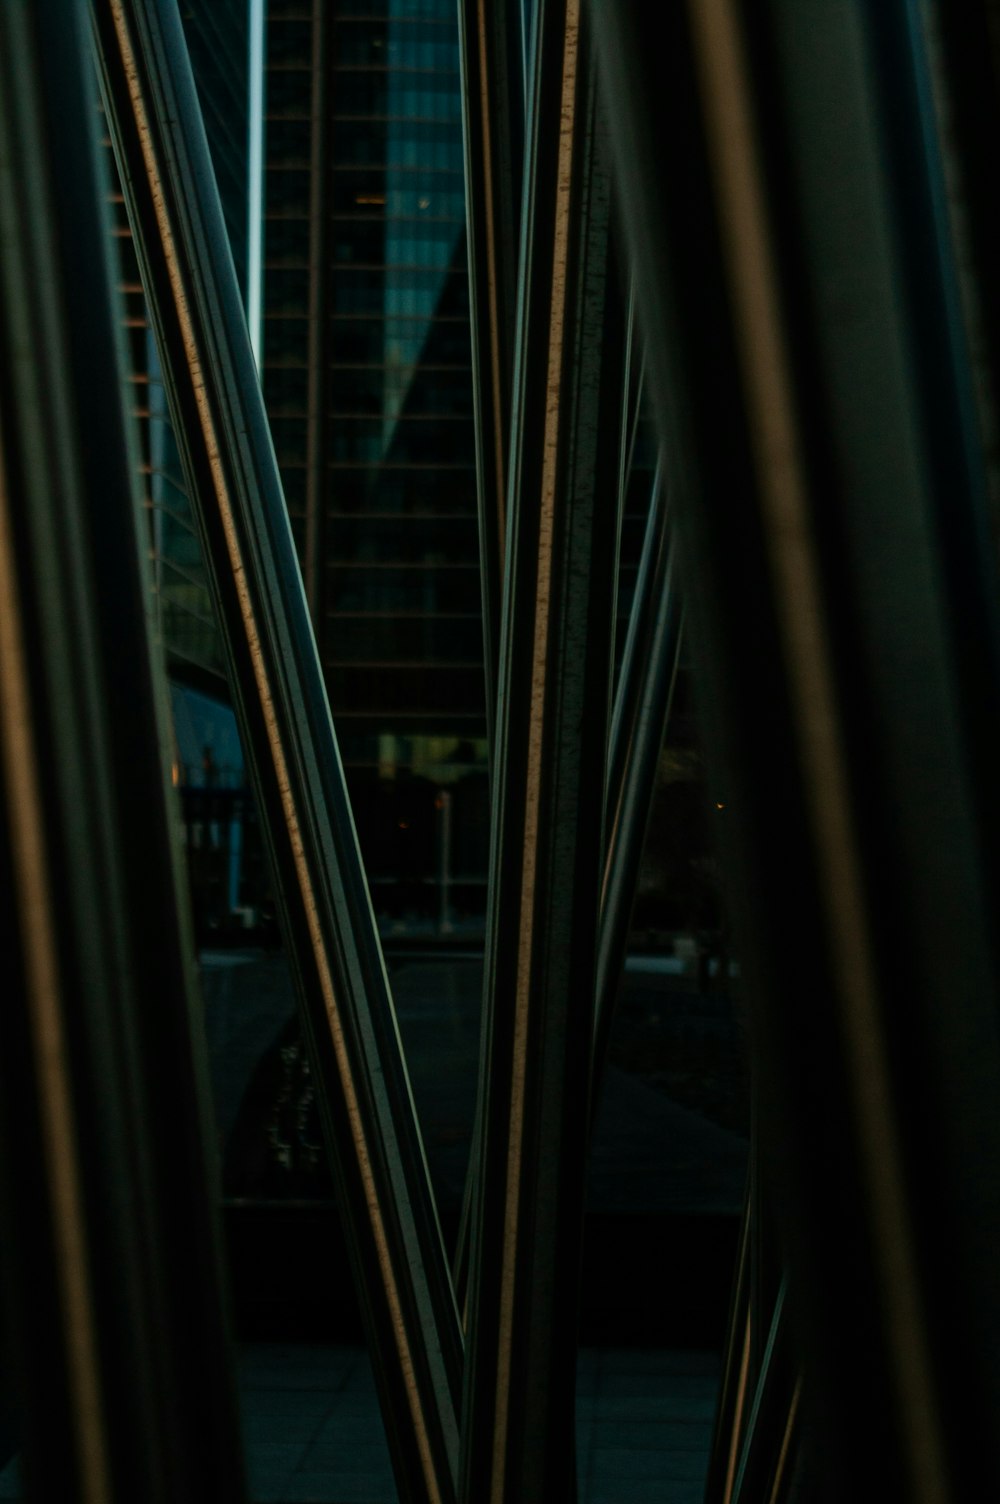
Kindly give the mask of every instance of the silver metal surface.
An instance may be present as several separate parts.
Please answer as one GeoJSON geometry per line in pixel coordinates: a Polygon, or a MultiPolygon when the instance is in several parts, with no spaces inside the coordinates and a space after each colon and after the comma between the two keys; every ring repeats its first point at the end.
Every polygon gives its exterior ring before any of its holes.
{"type": "Polygon", "coordinates": [[[21,1380],[21,1469],[27,1497],[93,1504],[244,1499],[241,1439],[226,1329],[215,1177],[198,1035],[192,949],[185,916],[177,813],[167,775],[164,667],[151,642],[147,545],[122,403],[124,387],[97,140],[98,102],[83,6],[41,2],[0,8],[0,691],[0,919],[5,977],[0,1075],[0,1149],[5,1277],[5,1353],[21,1380]]]}
{"type": "Polygon", "coordinates": [[[458,7],[462,78],[466,200],[466,229],[468,248],[484,655],[488,740],[494,746],[499,670],[501,600],[506,546],[507,469],[510,433],[524,122],[519,31],[519,6],[503,0],[462,0],[458,7]]]}
{"type": "Polygon", "coordinates": [[[478,1179],[472,1227],[461,1498],[471,1501],[573,1496],[575,1338],[582,1215],[607,721],[621,331],[607,331],[609,186],[602,159],[593,77],[576,3],[539,8],[520,276],[521,286],[508,491],[509,508],[493,804],[493,839],[487,941],[478,1179]]]}
{"type": "Polygon", "coordinates": [[[960,1354],[994,1395],[1000,1312],[984,1258],[997,1194],[998,982],[995,947],[982,919],[995,888],[992,792],[980,760],[993,735],[998,692],[995,555],[982,551],[983,475],[957,303],[918,8],[771,4],[757,9],[701,0],[671,13],[655,47],[643,6],[592,6],[612,124],[618,184],[676,524],[709,751],[733,812],[724,852],[762,1086],[761,1162],[781,1232],[823,1455],[840,1491],[929,1502],[962,1497],[961,1472],[973,1452],[992,1473],[996,1462],[972,1409],[950,1404],[945,1380],[960,1354]],[[931,1228],[948,1225],[947,1249],[931,1255],[931,1228]],[[851,1458],[877,1458],[859,1473],[851,1458]]]}
{"type": "Polygon", "coordinates": [[[93,10],[106,106],[191,500],[199,524],[226,650],[232,695],[273,862],[279,907],[324,1111],[324,1119],[401,1496],[434,1502],[452,1497],[457,1466],[461,1333],[389,988],[259,386],[244,321],[175,0],[95,0],[93,10]]]}

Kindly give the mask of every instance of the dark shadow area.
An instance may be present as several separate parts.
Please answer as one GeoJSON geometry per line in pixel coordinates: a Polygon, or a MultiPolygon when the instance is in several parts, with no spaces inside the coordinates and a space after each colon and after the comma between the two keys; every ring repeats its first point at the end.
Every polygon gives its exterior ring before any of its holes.
{"type": "MultiPolygon", "coordinates": [[[[741,1034],[724,993],[700,994],[675,977],[630,969],[623,983],[619,1022],[602,1096],[593,1148],[583,1267],[582,1341],[716,1347],[722,1340],[746,1167],[747,1141],[741,1129],[741,1034]]],[[[333,1186],[325,1161],[315,1091],[297,1027],[290,979],[283,955],[207,953],[201,960],[207,1031],[224,1177],[224,1212],[238,1329],[243,1336],[359,1340],[361,1331],[333,1186]]],[[[471,1137],[477,1065],[481,962],[441,954],[395,965],[391,979],[417,1108],[446,1241],[454,1243],[471,1137]]]]}

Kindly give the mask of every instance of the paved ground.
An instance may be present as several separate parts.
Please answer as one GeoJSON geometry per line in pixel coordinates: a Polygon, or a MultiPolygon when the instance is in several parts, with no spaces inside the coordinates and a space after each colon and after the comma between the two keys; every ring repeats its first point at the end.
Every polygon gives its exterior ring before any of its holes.
{"type": "MultiPolygon", "coordinates": [[[[677,990],[676,979],[631,975],[623,993],[616,1063],[607,1069],[592,1152],[589,1203],[592,1212],[739,1216],[745,1184],[747,1141],[732,1123],[739,1111],[722,1099],[733,1095],[738,1053],[737,1029],[727,1005],[715,996],[677,990]]],[[[444,1206],[459,1204],[465,1175],[477,1077],[481,962],[462,957],[413,961],[393,968],[391,980],[415,1098],[437,1193],[444,1206]]],[[[202,973],[206,1028],[220,1145],[234,1174],[233,1140],[249,1086],[263,1096],[267,1088],[254,1078],[260,1060],[294,1013],[294,1000],[283,956],[234,953],[203,956],[202,973]]],[[[274,1170],[265,1185],[229,1183],[233,1194],[276,1193],[274,1170]]],[[[257,1175],[256,1150],[250,1145],[236,1156],[257,1175]]]]}
{"type": "MultiPolygon", "coordinates": [[[[362,1348],[263,1344],[242,1346],[239,1357],[246,1453],[251,1498],[255,1504],[396,1504],[397,1498],[367,1355],[362,1348]]],[[[717,1387],[717,1357],[696,1352],[644,1352],[588,1349],[581,1352],[578,1373],[578,1459],[580,1504],[701,1504],[717,1387]]],[[[17,1501],[21,1498],[16,1461],[0,1474],[0,1501],[17,1501]]]]}
{"type": "MultiPolygon", "coordinates": [[[[678,990],[677,979],[632,975],[622,1008],[624,1034],[607,1078],[592,1153],[589,1203],[592,1216],[635,1231],[619,1237],[619,1263],[607,1289],[636,1272],[652,1218],[729,1219],[738,1215],[743,1193],[747,1148],[731,1100],[734,1022],[726,1001],[678,990]]],[[[239,1358],[251,1498],[261,1504],[391,1504],[396,1498],[367,1356],[361,1347],[243,1343],[239,1358]]],[[[713,1353],[607,1348],[583,1350],[578,1368],[578,1462],[581,1504],[694,1504],[701,1499],[717,1385],[718,1357],[713,1353]]],[[[475,959],[451,957],[395,965],[393,989],[435,1189],[442,1203],[458,1204],[465,1173],[476,1080],[481,966],[475,959]]],[[[222,953],[202,955],[202,983],[219,1146],[231,1163],[240,1132],[258,1133],[259,1112],[247,1113],[248,1092],[265,1101],[275,1082],[261,1078],[261,1057],[279,1058],[273,1045],[295,1012],[286,964],[280,955],[222,953]]],[[[0,1501],[20,1499],[16,1462],[0,1473],[0,1501]]],[[[652,1289],[666,1278],[658,1259],[645,1276],[652,1289]]]]}
{"type": "MultiPolygon", "coordinates": [[[[251,1494],[264,1504],[394,1504],[396,1497],[368,1359],[363,1349],[257,1346],[243,1348],[241,1373],[251,1494]]],[[[580,1355],[578,1386],[578,1459],[581,1504],[701,1504],[717,1384],[717,1361],[713,1354],[588,1350],[580,1355]]]]}

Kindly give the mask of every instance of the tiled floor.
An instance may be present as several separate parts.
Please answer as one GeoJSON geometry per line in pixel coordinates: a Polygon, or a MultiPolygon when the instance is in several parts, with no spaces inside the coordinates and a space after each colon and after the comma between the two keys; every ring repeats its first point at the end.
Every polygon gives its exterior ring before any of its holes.
{"type": "MultiPolygon", "coordinates": [[[[251,1495],[262,1504],[396,1504],[396,1497],[367,1355],[360,1349],[261,1345],[242,1348],[241,1374],[251,1495]]],[[[578,1383],[578,1450],[581,1504],[701,1504],[717,1385],[718,1361],[714,1354],[591,1349],[581,1353],[578,1383]]]]}
{"type": "Polygon", "coordinates": [[[242,1347],[240,1369],[247,1460],[251,1497],[260,1504],[336,1500],[338,1504],[389,1504],[396,1496],[368,1358],[364,1349],[340,1347],[305,1347],[269,1344],[242,1347]]]}
{"type": "MultiPolygon", "coordinates": [[[[255,1344],[240,1347],[240,1376],[250,1493],[255,1504],[396,1504],[397,1498],[367,1354],[362,1348],[255,1344]]],[[[578,1453],[581,1504],[701,1504],[718,1378],[718,1360],[714,1353],[589,1349],[582,1352],[578,1370],[578,1453]]],[[[0,1501],[20,1499],[16,1462],[0,1473],[0,1501]]]]}

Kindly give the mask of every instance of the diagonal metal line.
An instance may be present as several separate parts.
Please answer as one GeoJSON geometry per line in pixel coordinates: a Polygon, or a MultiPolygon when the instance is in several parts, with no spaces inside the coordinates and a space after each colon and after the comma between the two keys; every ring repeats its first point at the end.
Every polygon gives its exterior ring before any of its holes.
{"type": "MultiPolygon", "coordinates": [[[[618,510],[618,523],[616,545],[620,551],[623,526],[637,438],[642,411],[645,358],[635,321],[635,278],[629,277],[626,302],[624,368],[622,383],[621,442],[617,492],[618,510]]],[[[613,619],[613,641],[617,634],[617,605],[613,619]]],[[[617,662],[617,649],[613,646],[612,663],[617,662]]],[[[616,564],[616,598],[617,594],[617,568],[616,564]]]]}
{"type": "Polygon", "coordinates": [[[705,1493],[706,1504],[735,1504],[739,1498],[784,1498],[794,1464],[800,1382],[795,1369],[785,1308],[787,1276],[777,1270],[756,1152],[759,1111],[755,1102],[751,1132],[752,1149],[728,1332],[723,1380],[715,1422],[711,1458],[705,1493]]]}
{"type": "Polygon", "coordinates": [[[500,645],[500,613],[506,539],[506,469],[509,442],[523,144],[518,5],[502,0],[460,0],[459,10],[468,256],[484,654],[488,740],[493,758],[500,645]]]}
{"type": "Polygon", "coordinates": [[[666,494],[662,479],[662,467],[658,465],[654,474],[643,540],[612,711],[607,773],[609,825],[620,801],[629,751],[634,735],[637,707],[641,701],[644,670],[648,660],[648,645],[652,624],[669,577],[670,534],[666,494]]]}
{"type": "Polygon", "coordinates": [[[244,1498],[239,1420],[225,1324],[219,1229],[208,1173],[210,1137],[203,1071],[192,1036],[193,978],[181,894],[181,856],[164,762],[164,673],[150,641],[145,524],[133,483],[96,137],[97,101],[84,6],[44,1],[0,7],[0,569],[0,915],[8,980],[0,1057],[0,1128],[9,1332],[22,1385],[22,1466],[28,1496],[96,1504],[244,1498]]]}
{"type": "MultiPolygon", "coordinates": [[[[595,1113],[607,1054],[645,837],[656,786],[658,763],[667,726],[682,646],[682,616],[675,581],[669,516],[659,462],[654,475],[646,526],[613,701],[609,742],[605,818],[607,843],[602,890],[594,1021],[594,1052],[591,1114],[595,1113]]],[[[635,277],[629,283],[618,498],[618,549],[643,404],[645,351],[635,326],[635,277]]],[[[613,642],[617,624],[617,609],[612,612],[613,642]]],[[[616,553],[615,574],[617,583],[619,564],[616,553]]]]}
{"type": "MultiPolygon", "coordinates": [[[[525,114],[520,4],[505,0],[460,0],[459,15],[471,335],[473,354],[473,393],[477,464],[478,524],[487,733],[491,774],[495,768],[502,593],[507,536],[506,502],[517,290],[517,267],[525,114]]],[[[482,1102],[478,1098],[453,1262],[453,1275],[458,1302],[464,1307],[467,1291],[470,1229],[477,1187],[482,1102]]]]}
{"type": "Polygon", "coordinates": [[[618,659],[620,565],[626,508],[641,394],[641,371],[637,378],[636,361],[637,342],[634,315],[634,282],[630,278],[625,299],[622,391],[620,418],[620,446],[616,493],[617,517],[614,544],[614,561],[613,568],[614,590],[611,624],[612,689],[615,685],[615,671],[618,659]]]}
{"type": "Polygon", "coordinates": [[[93,9],[106,106],[184,466],[222,626],[234,698],[275,870],[284,928],[316,1071],[331,1157],[341,1191],[346,1231],[362,1302],[400,1493],[406,1500],[447,1500],[453,1496],[458,1449],[457,1409],[462,1357],[461,1332],[402,1049],[256,372],[248,341],[175,0],[94,0],[93,9]]]}
{"type": "Polygon", "coordinates": [[[612,717],[607,778],[607,837],[602,889],[594,1016],[594,1078],[592,1112],[608,1047],[644,843],[681,652],[683,615],[676,583],[676,566],[665,488],[657,468],[612,717]]]}
{"type": "Polygon", "coordinates": [[[747,1504],[747,1500],[770,1498],[784,1473],[787,1457],[790,1424],[798,1407],[798,1382],[790,1376],[786,1306],[787,1280],[783,1278],[779,1286],[763,1352],[731,1492],[726,1497],[726,1504],[747,1504]]]}
{"type": "Polygon", "coordinates": [[[597,915],[601,853],[622,333],[607,323],[609,187],[597,117],[593,75],[576,0],[542,5],[536,29],[531,141],[522,238],[520,303],[508,497],[510,506],[504,598],[480,1088],[483,1109],[472,1247],[463,1431],[462,1499],[475,1502],[573,1496],[575,1349],[597,915]]]}
{"type": "Polygon", "coordinates": [[[777,1453],[766,1504],[780,1504],[798,1494],[796,1474],[802,1453],[802,1427],[800,1414],[802,1391],[802,1380],[800,1376],[795,1382],[788,1405],[784,1424],[777,1446],[777,1453]]]}
{"type": "Polygon", "coordinates": [[[745,1423],[747,1400],[751,1320],[755,1318],[750,1301],[750,1223],[753,1207],[748,1185],[741,1221],[740,1238],[736,1262],[726,1340],[723,1352],[723,1365],[703,1504],[729,1504],[745,1423]]]}
{"type": "MultiPolygon", "coordinates": [[[[666,499],[657,469],[612,715],[609,745],[606,806],[607,849],[603,868],[593,1020],[594,1040],[591,1116],[597,1109],[603,1065],[606,1060],[644,842],[681,653],[683,615],[676,586],[674,557],[666,499]]],[[[468,1178],[456,1245],[454,1275],[461,1302],[467,1285],[470,1227],[474,1215],[475,1169],[480,1148],[481,1120],[477,1113],[470,1153],[472,1171],[468,1178]]]]}
{"type": "MultiPolygon", "coordinates": [[[[594,1103],[607,1046],[648,815],[655,787],[656,769],[680,654],[680,618],[668,548],[667,512],[657,470],[623,656],[622,677],[616,690],[610,744],[606,822],[611,834],[603,882],[595,1009],[594,1103]]],[[[617,583],[621,524],[641,414],[644,361],[634,330],[633,292],[630,287],[626,310],[622,384],[621,437],[617,486],[617,515],[612,572],[617,583]]],[[[456,1242],[453,1271],[459,1303],[464,1304],[467,1291],[469,1247],[482,1131],[481,1113],[477,1109],[470,1151],[470,1164],[456,1242]]],[[[612,642],[616,615],[613,605],[611,612],[612,642]]]]}
{"type": "MultiPolygon", "coordinates": [[[[519,293],[518,265],[525,131],[530,111],[530,87],[524,71],[532,48],[521,0],[460,0],[459,9],[472,341],[485,688],[490,766],[494,767],[498,704],[501,604],[507,539],[507,496],[516,312],[519,293]]],[[[456,1295],[463,1308],[467,1297],[470,1226],[473,1218],[482,1127],[482,1101],[478,1096],[453,1264],[456,1295]]]]}
{"type": "Polygon", "coordinates": [[[327,550],[327,467],[329,456],[328,385],[328,312],[333,289],[329,249],[329,168],[330,148],[329,93],[332,20],[326,0],[312,0],[312,50],[310,86],[308,332],[307,373],[308,384],[306,438],[306,533],[303,568],[305,590],[316,637],[321,640],[327,550]]]}

